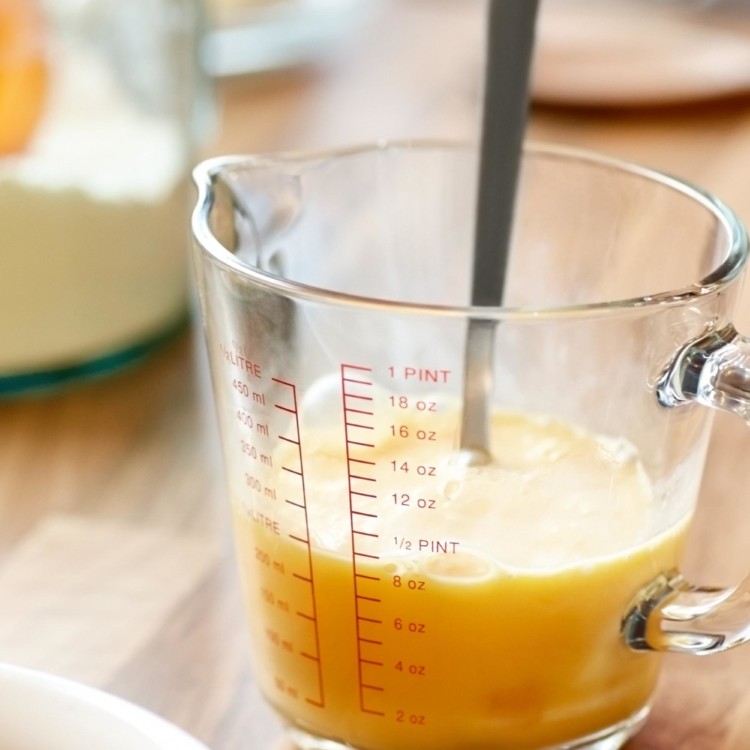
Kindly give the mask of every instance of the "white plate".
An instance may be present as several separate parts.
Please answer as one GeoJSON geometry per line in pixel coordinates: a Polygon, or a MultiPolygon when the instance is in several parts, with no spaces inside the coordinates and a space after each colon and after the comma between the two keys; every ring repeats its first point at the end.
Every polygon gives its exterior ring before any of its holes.
{"type": "Polygon", "coordinates": [[[717,3],[702,10],[693,4],[665,3],[663,7],[653,0],[547,0],[542,5],[538,34],[533,86],[535,100],[555,104],[591,106],[652,106],[739,95],[750,92],[750,15],[725,3],[717,3]]]}
{"type": "Polygon", "coordinates": [[[219,77],[265,73],[306,64],[315,60],[362,18],[363,14],[371,4],[371,0],[280,0],[255,5],[251,2],[220,3],[215,0],[213,7],[213,26],[204,40],[202,52],[202,61],[207,72],[212,76],[219,77]]]}
{"type": "Polygon", "coordinates": [[[0,749],[5,750],[207,750],[205,746],[183,731],[144,709],[108,694],[56,676],[15,666],[0,664],[0,749]]]}

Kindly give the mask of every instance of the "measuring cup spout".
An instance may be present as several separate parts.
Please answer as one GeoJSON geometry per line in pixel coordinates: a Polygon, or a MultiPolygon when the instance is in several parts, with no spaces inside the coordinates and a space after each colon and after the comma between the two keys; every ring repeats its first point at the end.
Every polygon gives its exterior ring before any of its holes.
{"type": "Polygon", "coordinates": [[[674,359],[660,380],[657,391],[661,405],[671,407],[694,402],[737,414],[750,423],[750,339],[741,335],[730,325],[718,331],[713,331],[692,342],[683,348],[674,359]]]}

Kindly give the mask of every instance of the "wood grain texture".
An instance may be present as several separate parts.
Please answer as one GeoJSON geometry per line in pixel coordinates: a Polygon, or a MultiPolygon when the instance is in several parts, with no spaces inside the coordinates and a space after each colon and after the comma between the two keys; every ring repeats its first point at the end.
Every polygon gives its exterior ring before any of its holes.
{"type": "Polygon", "coordinates": [[[67,514],[50,515],[34,528],[0,569],[0,601],[23,601],[24,607],[4,608],[0,624],[0,652],[5,660],[33,668],[49,670],[93,685],[102,685],[125,664],[159,631],[168,626],[173,610],[194,593],[217,560],[214,548],[210,541],[164,530],[91,519],[67,514]]]}
{"type": "MultiPolygon", "coordinates": [[[[259,697],[247,653],[245,618],[233,557],[216,437],[199,334],[190,329],[142,364],[120,374],[61,393],[0,404],[0,658],[36,665],[96,684],[147,707],[188,730],[216,750],[285,750],[278,724],[259,697]]],[[[258,80],[223,81],[218,88],[222,126],[206,154],[320,147],[387,137],[431,136],[468,139],[475,136],[481,32],[478,4],[461,0],[379,0],[377,13],[319,67],[258,80]]],[[[750,222],[750,102],[739,99],[729,102],[649,111],[535,108],[529,130],[534,139],[573,144],[638,161],[688,178],[719,194],[750,222]]],[[[629,746],[630,750],[748,750],[750,743],[750,654],[750,648],[711,658],[668,657],[650,723],[629,746]]],[[[705,582],[725,584],[736,580],[750,565],[750,515],[745,500],[750,481],[750,434],[740,420],[718,415],[687,570],[705,582]]],[[[746,293],[736,321],[750,333],[750,296],[746,293]]]]}

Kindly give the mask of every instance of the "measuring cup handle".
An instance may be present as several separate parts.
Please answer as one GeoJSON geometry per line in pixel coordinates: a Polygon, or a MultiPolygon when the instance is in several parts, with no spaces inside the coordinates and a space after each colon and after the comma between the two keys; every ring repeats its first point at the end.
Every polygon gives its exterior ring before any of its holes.
{"type": "Polygon", "coordinates": [[[731,325],[718,331],[712,331],[682,348],[659,380],[657,394],[661,404],[670,407],[691,403],[697,403],[738,414],[750,424],[750,338],[741,336],[731,325]]]}
{"type": "MultiPolygon", "coordinates": [[[[724,651],[750,640],[750,574],[735,588],[695,588],[678,573],[661,575],[639,593],[623,620],[622,632],[626,642],[632,649],[703,654],[724,651]]],[[[668,407],[697,403],[731,412],[742,417],[750,424],[750,340],[729,326],[719,331],[712,331],[682,348],[660,379],[657,392],[660,403],[668,407]]]]}
{"type": "Polygon", "coordinates": [[[735,588],[718,589],[693,587],[678,573],[661,575],[640,593],[623,621],[623,636],[628,646],[634,650],[661,651],[701,654],[721,652],[750,641],[750,574],[735,588]]]}

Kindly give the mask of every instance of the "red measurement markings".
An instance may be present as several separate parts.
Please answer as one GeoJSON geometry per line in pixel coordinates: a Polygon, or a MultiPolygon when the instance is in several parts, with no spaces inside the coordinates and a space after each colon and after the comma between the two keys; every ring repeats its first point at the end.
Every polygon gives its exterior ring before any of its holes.
{"type": "Polygon", "coordinates": [[[374,406],[372,368],[341,364],[341,381],[350,514],[351,518],[351,540],[357,648],[360,711],[384,717],[386,713],[372,704],[376,696],[384,691],[377,671],[385,666],[378,653],[382,643],[380,632],[383,624],[378,615],[380,600],[377,589],[380,578],[368,571],[367,563],[380,559],[372,544],[379,535],[362,527],[367,521],[378,517],[367,504],[377,499],[374,454],[374,406]]]}
{"type": "Polygon", "coordinates": [[[290,533],[289,537],[305,545],[307,549],[307,571],[293,572],[293,576],[308,584],[310,590],[311,612],[298,611],[297,615],[310,623],[314,636],[314,653],[300,651],[300,656],[313,663],[317,672],[318,684],[318,697],[306,697],[307,702],[321,708],[325,706],[322,664],[320,656],[320,644],[315,589],[309,528],[308,510],[303,461],[296,385],[276,378],[272,378],[273,382],[287,390],[289,398],[288,403],[275,403],[273,407],[294,417],[291,427],[291,434],[279,435],[279,439],[295,446],[297,460],[294,465],[282,464],[281,469],[299,478],[299,497],[285,499],[286,503],[298,509],[303,514],[305,534],[304,538],[290,533]]]}

